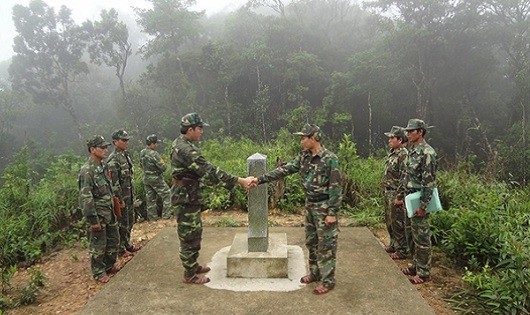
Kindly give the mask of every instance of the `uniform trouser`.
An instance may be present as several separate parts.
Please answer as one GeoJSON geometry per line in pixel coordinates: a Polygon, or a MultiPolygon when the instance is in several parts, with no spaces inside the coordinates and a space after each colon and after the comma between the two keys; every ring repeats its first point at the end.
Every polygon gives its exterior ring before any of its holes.
{"type": "Polygon", "coordinates": [[[201,248],[202,232],[203,230],[201,216],[201,205],[194,205],[186,204],[184,205],[177,205],[177,209],[176,213],[177,219],[177,229],[180,245],[179,255],[184,269],[184,276],[189,278],[194,275],[199,265],[197,261],[199,256],[199,252],[201,248]]]}
{"type": "Polygon", "coordinates": [[[152,179],[144,178],[144,185],[146,196],[146,208],[148,219],[151,221],[155,221],[158,219],[157,206],[157,197],[161,198],[163,202],[163,206],[162,217],[166,219],[171,217],[173,214],[170,195],[170,189],[161,176],[152,179]]]}
{"type": "Polygon", "coordinates": [[[390,247],[394,249],[397,253],[404,256],[408,255],[408,247],[406,235],[406,210],[404,205],[398,206],[394,205],[394,202],[396,194],[395,191],[389,191],[385,193],[385,221],[386,225],[390,238],[390,247]]]}
{"type": "Polygon", "coordinates": [[[122,209],[121,213],[121,217],[118,218],[119,230],[120,241],[119,252],[123,252],[132,248],[131,233],[133,226],[135,222],[134,209],[134,204],[126,202],[126,206],[122,209]]]}
{"type": "MultiPolygon", "coordinates": [[[[119,243],[118,223],[114,220],[110,223],[101,223],[101,231],[92,231],[89,227],[89,254],[92,272],[94,279],[98,279],[112,269],[117,258],[119,243]]],[[[100,223],[105,221],[100,216],[100,223]]]]}
{"type": "Polygon", "coordinates": [[[326,215],[319,206],[318,204],[314,204],[306,203],[307,210],[305,224],[306,244],[309,254],[309,268],[311,276],[316,279],[320,279],[321,283],[325,286],[331,288],[335,286],[336,253],[337,251],[338,221],[330,225],[326,225],[324,222],[326,215]]]}
{"type": "Polygon", "coordinates": [[[431,261],[431,233],[428,213],[425,217],[413,217],[407,220],[407,240],[411,246],[411,250],[413,257],[413,268],[415,268],[418,275],[424,277],[430,277],[431,261]]]}

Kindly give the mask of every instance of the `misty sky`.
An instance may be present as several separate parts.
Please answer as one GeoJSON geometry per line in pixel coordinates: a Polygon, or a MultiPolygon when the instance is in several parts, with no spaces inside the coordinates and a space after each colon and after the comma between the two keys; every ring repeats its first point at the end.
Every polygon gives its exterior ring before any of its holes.
{"type": "MultiPolygon", "coordinates": [[[[43,0],[50,6],[54,7],[57,13],[61,5],[65,5],[72,10],[72,17],[78,24],[87,19],[94,20],[99,19],[99,14],[102,9],[106,9],[115,8],[119,11],[131,12],[133,14],[131,7],[148,7],[150,3],[144,0],[117,0],[113,1],[105,0],[43,0]]],[[[12,7],[16,4],[20,4],[27,6],[30,0],[0,0],[0,61],[9,59],[13,54],[12,46],[14,37],[16,34],[12,19],[12,7]]],[[[247,0],[196,0],[196,5],[192,8],[197,11],[206,10],[207,15],[225,11],[232,11],[244,4],[247,0]]]]}

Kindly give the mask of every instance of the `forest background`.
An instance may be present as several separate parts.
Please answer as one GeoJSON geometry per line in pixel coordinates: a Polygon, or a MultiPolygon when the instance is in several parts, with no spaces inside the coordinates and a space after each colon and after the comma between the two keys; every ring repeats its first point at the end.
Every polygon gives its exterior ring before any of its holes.
{"type": "MultiPolygon", "coordinates": [[[[87,153],[84,138],[97,133],[109,138],[113,129],[126,128],[132,136],[130,151],[138,154],[147,135],[154,133],[165,140],[162,149],[167,157],[170,142],[179,135],[178,124],[182,115],[196,110],[209,124],[204,145],[209,158],[233,173],[245,173],[244,158],[258,151],[269,155],[269,161],[284,161],[296,153],[298,142],[289,135],[307,122],[319,124],[325,136],[325,144],[339,155],[345,184],[345,214],[355,217],[360,225],[381,224],[382,208],[379,182],[386,149],[385,133],[394,125],[405,125],[409,118],[421,118],[433,126],[426,136],[440,158],[439,182],[446,211],[433,217],[434,242],[468,272],[463,279],[471,289],[460,298],[475,311],[484,309],[502,314],[522,313],[530,309],[529,233],[528,166],[528,113],[530,109],[530,0],[419,0],[403,1],[377,0],[360,3],[346,0],[251,0],[237,11],[210,16],[189,9],[194,1],[170,0],[150,0],[152,8],[136,8],[132,17],[113,10],[103,10],[99,19],[76,24],[66,6],[56,11],[41,0],[32,0],[28,6],[13,6],[13,20],[18,34],[14,41],[15,57],[0,64],[0,168],[3,172],[0,191],[2,224],[0,231],[2,278],[2,306],[17,304],[7,295],[12,266],[21,261],[30,263],[54,246],[83,235],[83,223],[77,210],[76,172],[87,153]]],[[[303,197],[296,180],[288,181],[272,205],[286,211],[295,211],[303,197]]],[[[211,209],[244,208],[244,193],[231,194],[215,187],[209,192],[211,209]]]]}

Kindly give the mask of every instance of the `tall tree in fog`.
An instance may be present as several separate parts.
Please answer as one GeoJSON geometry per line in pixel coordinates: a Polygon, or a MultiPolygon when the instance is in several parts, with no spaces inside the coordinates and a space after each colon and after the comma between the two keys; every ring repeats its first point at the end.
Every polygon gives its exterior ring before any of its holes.
{"type": "Polygon", "coordinates": [[[285,16],[285,8],[284,1],[282,0],[248,0],[246,5],[252,8],[267,7],[273,10],[278,13],[283,17],[285,16]]]}
{"type": "Polygon", "coordinates": [[[115,69],[115,75],[118,77],[123,98],[124,100],[126,96],[124,77],[128,60],[132,53],[131,44],[128,39],[129,36],[127,26],[122,22],[118,20],[118,13],[113,9],[109,10],[102,10],[101,15],[101,20],[92,22],[90,21],[85,22],[83,26],[89,31],[91,38],[88,49],[90,55],[91,61],[98,65],[104,64],[115,69]]]}
{"type": "Polygon", "coordinates": [[[433,89],[438,79],[438,73],[444,66],[444,59],[442,55],[443,48],[446,44],[444,34],[448,22],[454,15],[455,4],[458,0],[413,0],[409,1],[391,0],[374,0],[367,3],[367,6],[376,8],[383,12],[389,11],[397,13],[403,22],[399,25],[398,32],[394,34],[394,41],[393,45],[394,53],[400,57],[397,61],[403,69],[410,69],[410,79],[415,88],[416,94],[416,116],[426,120],[430,110],[433,89]]]}
{"type": "Polygon", "coordinates": [[[506,138],[507,142],[505,156],[507,166],[521,165],[516,169],[511,170],[515,180],[519,180],[526,184],[528,176],[528,161],[530,154],[528,147],[528,124],[530,120],[530,0],[486,0],[481,2],[483,11],[490,27],[491,34],[495,35],[496,42],[504,58],[508,62],[507,77],[511,79],[515,85],[511,102],[511,119],[513,135],[508,134],[506,138]]]}
{"type": "Polygon", "coordinates": [[[41,0],[32,0],[27,7],[20,5],[13,6],[13,20],[18,34],[14,40],[14,49],[15,55],[12,60],[9,70],[14,89],[29,93],[37,104],[46,104],[60,107],[67,111],[78,130],[78,137],[82,139],[80,123],[73,106],[73,101],[70,89],[70,85],[79,75],[88,73],[88,67],[81,59],[85,49],[84,34],[81,27],[75,24],[71,17],[71,10],[62,5],[57,15],[54,10],[41,0]]]}
{"type": "Polygon", "coordinates": [[[162,89],[161,93],[165,94],[165,106],[175,114],[182,115],[184,110],[193,109],[195,92],[187,77],[181,57],[181,49],[183,45],[196,39],[200,33],[200,25],[199,20],[205,12],[193,12],[188,9],[196,2],[193,0],[147,0],[154,6],[150,9],[134,8],[138,17],[137,21],[142,28],[142,32],[148,34],[150,39],[147,44],[140,49],[142,56],[146,59],[154,60],[143,77],[156,83],[162,89]]]}

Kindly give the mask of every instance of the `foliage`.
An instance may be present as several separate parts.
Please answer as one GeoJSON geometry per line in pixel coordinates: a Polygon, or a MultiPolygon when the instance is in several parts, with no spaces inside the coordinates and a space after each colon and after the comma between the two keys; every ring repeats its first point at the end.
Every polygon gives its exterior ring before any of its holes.
{"type": "Polygon", "coordinates": [[[449,210],[433,215],[431,219],[433,234],[441,249],[456,261],[468,269],[462,280],[470,287],[467,291],[459,293],[460,301],[454,300],[456,308],[461,309],[462,305],[471,306],[470,310],[478,313],[509,314],[527,313],[530,309],[530,281],[529,264],[530,258],[527,249],[530,244],[530,238],[527,231],[530,224],[528,190],[510,190],[505,184],[485,181],[461,168],[454,171],[442,172],[439,178],[442,193],[449,210]]]}
{"type": "Polygon", "coordinates": [[[240,225],[241,224],[232,218],[233,217],[227,216],[223,216],[222,218],[212,223],[213,226],[218,227],[239,227],[240,225]]]}
{"type": "Polygon", "coordinates": [[[40,270],[33,268],[29,268],[28,271],[30,278],[23,287],[12,287],[10,282],[16,270],[16,266],[12,266],[8,271],[2,270],[2,292],[0,292],[0,311],[22,305],[27,305],[33,303],[36,299],[41,290],[45,286],[46,277],[40,270]],[[8,288],[4,290],[4,286],[5,284],[8,288]]]}
{"type": "Polygon", "coordinates": [[[73,108],[73,101],[71,96],[70,85],[79,75],[88,73],[88,67],[81,59],[85,49],[84,34],[81,28],[75,24],[71,16],[71,10],[64,6],[60,8],[59,13],[55,13],[54,9],[41,0],[32,0],[27,7],[18,4],[13,7],[13,18],[18,35],[14,39],[14,47],[15,55],[9,69],[11,79],[15,89],[26,92],[32,96],[35,103],[58,106],[66,111],[72,118],[79,131],[79,137],[81,137],[79,120],[73,108]]]}

